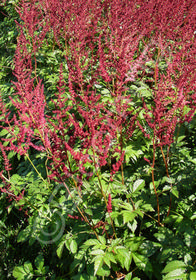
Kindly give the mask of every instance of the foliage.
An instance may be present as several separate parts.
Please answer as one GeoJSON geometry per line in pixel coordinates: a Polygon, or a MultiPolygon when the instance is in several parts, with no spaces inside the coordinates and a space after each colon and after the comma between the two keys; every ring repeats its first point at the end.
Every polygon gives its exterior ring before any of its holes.
{"type": "Polygon", "coordinates": [[[5,2],[1,7],[3,14],[1,21],[2,30],[7,30],[8,36],[2,36],[1,60],[0,65],[4,69],[0,78],[1,88],[0,141],[1,157],[0,186],[1,190],[0,227],[1,246],[0,263],[1,279],[90,279],[196,279],[195,236],[196,232],[195,185],[196,162],[195,137],[195,88],[196,84],[195,67],[195,1],[166,1],[162,3],[154,0],[146,1],[107,0],[75,1],[20,0],[5,2]],[[12,23],[17,18],[17,30],[12,23]]]}
{"type": "Polygon", "coordinates": [[[11,81],[14,77],[12,74],[14,67],[14,65],[13,60],[16,47],[16,39],[18,35],[18,32],[16,27],[15,20],[19,19],[16,11],[11,1],[6,5],[0,5],[0,67],[1,71],[0,78],[0,90],[3,97],[8,102],[9,102],[7,97],[12,93],[14,92],[11,81]]]}

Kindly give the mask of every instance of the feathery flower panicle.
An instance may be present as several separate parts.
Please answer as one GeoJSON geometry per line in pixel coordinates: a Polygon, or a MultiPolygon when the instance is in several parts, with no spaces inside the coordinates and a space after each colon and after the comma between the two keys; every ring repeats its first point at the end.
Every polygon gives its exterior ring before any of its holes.
{"type": "Polygon", "coordinates": [[[4,161],[4,165],[5,171],[9,172],[12,168],[11,169],[11,165],[8,158],[6,153],[6,149],[0,141],[0,148],[4,161]]]}
{"type": "MultiPolygon", "coordinates": [[[[15,93],[11,100],[16,112],[12,117],[6,111],[6,117],[2,126],[9,131],[11,136],[0,141],[9,141],[9,145],[3,151],[13,150],[23,156],[31,147],[39,151],[45,151],[48,159],[51,179],[60,182],[74,175],[80,182],[82,189],[82,178],[93,176],[93,172],[99,168],[109,165],[113,159],[115,163],[111,167],[111,176],[119,171],[124,161],[125,152],[123,145],[131,138],[135,128],[140,128],[146,137],[150,137],[149,129],[156,139],[156,146],[171,145],[176,127],[180,123],[191,120],[196,110],[196,97],[194,93],[196,89],[195,26],[196,16],[194,12],[196,5],[195,1],[187,0],[168,0],[164,2],[153,0],[146,1],[138,0],[134,1],[122,0],[82,0],[78,1],[72,0],[34,0],[30,1],[20,0],[17,7],[21,20],[18,24],[19,33],[14,61],[15,66],[14,74],[17,79],[14,83],[15,93]],[[51,46],[50,37],[54,39],[54,49],[58,48],[62,56],[59,65],[59,81],[51,102],[53,108],[46,113],[46,100],[50,99],[48,92],[44,90],[45,81],[38,77],[38,56],[44,44],[51,46]],[[129,86],[150,81],[151,100],[145,97],[138,97],[135,92],[130,90],[129,86]],[[144,120],[141,121],[140,112],[144,115],[144,120]],[[185,113],[184,107],[190,109],[185,113]]],[[[8,170],[10,165],[5,161],[8,170]]],[[[108,199],[111,204],[111,194],[108,199]]]]}
{"type": "Polygon", "coordinates": [[[108,213],[112,213],[112,201],[111,194],[109,194],[108,197],[107,210],[108,213]]]}

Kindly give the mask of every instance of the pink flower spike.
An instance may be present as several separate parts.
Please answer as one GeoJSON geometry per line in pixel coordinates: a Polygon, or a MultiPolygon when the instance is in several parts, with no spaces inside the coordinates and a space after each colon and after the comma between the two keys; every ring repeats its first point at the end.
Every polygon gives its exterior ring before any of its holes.
{"type": "Polygon", "coordinates": [[[112,213],[112,201],[111,194],[109,194],[108,198],[107,211],[108,213],[112,213]]]}

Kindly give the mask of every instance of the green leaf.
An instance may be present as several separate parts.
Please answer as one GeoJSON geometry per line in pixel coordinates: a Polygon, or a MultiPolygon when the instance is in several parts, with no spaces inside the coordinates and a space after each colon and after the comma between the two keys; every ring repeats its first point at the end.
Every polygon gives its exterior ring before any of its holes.
{"type": "Polygon", "coordinates": [[[125,258],[124,265],[127,271],[129,271],[132,260],[132,255],[129,251],[125,256],[127,256],[125,258]]]}
{"type": "Polygon", "coordinates": [[[99,243],[100,242],[96,239],[90,239],[86,241],[83,245],[83,247],[89,247],[94,245],[98,245],[99,243]]]}
{"type": "Polygon", "coordinates": [[[171,215],[173,214],[169,215],[169,216],[165,218],[164,223],[168,223],[175,222],[176,224],[180,224],[184,218],[183,216],[179,215],[171,215]]]}
{"type": "Polygon", "coordinates": [[[125,280],[131,280],[132,278],[132,272],[131,272],[127,274],[125,278],[125,280]]]}
{"type": "MultiPolygon", "coordinates": [[[[91,279],[95,280],[98,278],[94,278],[92,275],[90,279],[89,276],[85,273],[83,274],[76,275],[71,278],[74,280],[90,280],[88,279],[92,280],[91,279]]],[[[62,278],[58,278],[60,280],[64,280],[62,278]]]]}
{"type": "Polygon", "coordinates": [[[125,267],[128,272],[129,270],[132,259],[132,255],[129,251],[128,249],[123,246],[120,246],[116,248],[117,252],[116,259],[117,257],[117,259],[120,263],[123,268],[125,267]]]}
{"type": "Polygon", "coordinates": [[[182,261],[174,260],[176,261],[172,261],[166,265],[167,266],[163,269],[162,273],[168,273],[172,271],[176,271],[174,270],[179,269],[183,268],[182,269],[186,268],[186,264],[182,261]]]}
{"type": "Polygon", "coordinates": [[[104,251],[99,249],[93,251],[89,254],[94,255],[103,255],[104,253],[104,251]]]}
{"type": "Polygon", "coordinates": [[[133,258],[136,265],[136,266],[142,270],[148,271],[152,271],[152,267],[147,257],[143,255],[139,254],[135,252],[133,253],[132,254],[133,258]]]}
{"type": "Polygon", "coordinates": [[[110,269],[111,267],[111,263],[109,259],[105,256],[104,258],[104,262],[110,269]]]}
{"type": "Polygon", "coordinates": [[[94,267],[94,277],[96,275],[98,270],[103,266],[103,255],[100,256],[99,254],[96,258],[95,256],[94,267]]]}
{"type": "Polygon", "coordinates": [[[0,220],[0,227],[2,227],[6,229],[7,229],[7,228],[4,222],[0,220]]]}
{"type": "Polygon", "coordinates": [[[135,181],[132,188],[132,192],[135,192],[142,189],[142,187],[143,189],[145,185],[145,181],[143,179],[139,179],[135,181]]]}
{"type": "Polygon", "coordinates": [[[195,164],[196,164],[196,158],[192,159],[190,161],[195,164]]]}
{"type": "Polygon", "coordinates": [[[138,224],[135,218],[132,222],[128,222],[127,225],[127,227],[131,229],[132,233],[134,233],[136,231],[138,224]]]}
{"type": "Polygon", "coordinates": [[[106,258],[107,259],[112,262],[115,263],[116,263],[116,260],[114,254],[110,252],[106,252],[106,253],[104,257],[104,261],[106,262],[106,258]]]}
{"type": "Polygon", "coordinates": [[[13,271],[13,275],[17,280],[21,280],[26,279],[24,280],[29,280],[33,278],[33,268],[31,263],[30,262],[26,262],[25,261],[24,266],[16,266],[13,271]]]}
{"type": "Polygon", "coordinates": [[[164,177],[166,182],[170,184],[174,184],[175,183],[175,179],[171,177],[164,177]]]}
{"type": "Polygon", "coordinates": [[[121,206],[123,208],[130,211],[133,211],[133,206],[129,203],[124,202],[121,206]]]}
{"type": "Polygon", "coordinates": [[[73,254],[75,254],[77,251],[77,243],[73,238],[70,243],[70,249],[73,254]]]}
{"type": "Polygon", "coordinates": [[[22,242],[26,241],[29,237],[29,232],[30,232],[28,228],[23,229],[25,230],[20,231],[17,237],[17,242],[22,242]]]}
{"type": "Polygon", "coordinates": [[[4,135],[8,134],[8,130],[4,129],[2,131],[1,129],[0,136],[6,136],[4,135]]]}
{"type": "Polygon", "coordinates": [[[98,269],[97,271],[97,275],[102,276],[108,277],[110,275],[110,271],[109,267],[107,267],[104,263],[103,266],[98,269]]]}
{"type": "Polygon", "coordinates": [[[138,251],[141,245],[144,243],[145,239],[144,237],[133,237],[130,239],[126,240],[126,247],[128,247],[132,253],[133,252],[138,251]]]}
{"type": "Polygon", "coordinates": [[[65,243],[65,241],[64,241],[60,242],[60,244],[58,245],[58,249],[56,251],[58,257],[61,258],[62,256],[63,251],[65,243]]]}
{"type": "Polygon", "coordinates": [[[10,213],[14,207],[13,203],[12,205],[10,205],[7,209],[9,215],[10,213]]]}
{"type": "Polygon", "coordinates": [[[177,269],[169,273],[164,276],[163,275],[163,280],[175,280],[173,279],[178,280],[178,279],[181,280],[186,280],[187,278],[187,274],[183,272],[185,272],[185,268],[184,270],[182,269],[177,269]]]}
{"type": "Polygon", "coordinates": [[[24,263],[24,270],[28,273],[33,272],[33,268],[31,263],[27,261],[27,262],[24,263]]]}
{"type": "Polygon", "coordinates": [[[10,182],[13,184],[17,184],[21,181],[23,181],[23,180],[21,176],[17,174],[13,174],[10,179],[10,182]]]}
{"type": "Polygon", "coordinates": [[[34,262],[37,269],[38,269],[41,273],[44,266],[44,259],[43,255],[38,255],[35,260],[35,262],[34,262]]]}
{"type": "Polygon", "coordinates": [[[179,198],[179,193],[176,187],[173,187],[171,190],[172,194],[176,197],[179,198]]]}
{"type": "Polygon", "coordinates": [[[11,159],[15,154],[16,156],[16,152],[14,151],[10,151],[8,154],[8,159],[11,159]]]}
{"type": "Polygon", "coordinates": [[[125,223],[132,222],[135,218],[137,215],[137,213],[133,211],[132,212],[130,211],[124,210],[121,212],[123,216],[123,222],[125,223]]]}
{"type": "Polygon", "coordinates": [[[196,280],[196,272],[191,272],[190,275],[190,280],[196,280]]]}
{"type": "Polygon", "coordinates": [[[104,246],[106,244],[106,240],[103,236],[99,236],[99,240],[104,246]]]}
{"type": "Polygon", "coordinates": [[[23,280],[26,274],[24,269],[23,266],[18,266],[14,268],[13,272],[13,276],[18,280],[23,280]]]}
{"type": "Polygon", "coordinates": [[[151,204],[143,204],[141,205],[143,210],[147,212],[147,211],[154,212],[155,211],[151,204]]]}

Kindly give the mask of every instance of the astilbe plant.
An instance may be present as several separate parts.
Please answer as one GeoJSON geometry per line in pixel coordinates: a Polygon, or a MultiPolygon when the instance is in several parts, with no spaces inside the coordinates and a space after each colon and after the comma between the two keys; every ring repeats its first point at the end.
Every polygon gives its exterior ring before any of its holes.
{"type": "MultiPolygon", "coordinates": [[[[151,44],[157,51],[156,57],[153,57],[153,52],[150,56],[153,61],[154,59],[154,75],[153,104],[150,109],[144,102],[145,118],[149,127],[153,130],[153,160],[152,167],[155,168],[155,152],[158,146],[160,147],[166,169],[167,178],[169,177],[168,164],[170,147],[174,140],[174,134],[177,126],[183,122],[188,121],[192,118],[195,105],[195,82],[194,74],[195,62],[194,48],[195,42],[195,14],[191,12],[195,3],[187,1],[182,3],[179,9],[179,3],[169,2],[164,4],[163,8],[161,3],[157,3],[153,10],[154,12],[152,15],[153,21],[156,27],[151,38],[149,38],[148,44],[151,44]],[[163,58],[167,65],[166,71],[160,71],[159,67],[159,63],[163,58]],[[163,151],[163,147],[167,147],[167,155],[165,156],[163,151]],[[182,23],[181,21],[183,17],[184,21],[182,23]]],[[[159,210],[158,194],[157,197],[157,207],[159,210]]],[[[171,205],[171,199],[168,214],[169,216],[171,205]]],[[[152,170],[152,178],[154,181],[154,173],[152,170]]],[[[154,184],[155,193],[157,192],[154,184]]],[[[160,222],[160,217],[157,218],[160,222]]]]}
{"type": "MultiPolygon", "coordinates": [[[[1,171],[1,177],[5,183],[6,173],[11,171],[5,151],[13,151],[22,156],[26,156],[30,160],[29,151],[33,148],[38,153],[44,153],[46,159],[47,179],[48,183],[56,182],[64,185],[68,193],[72,198],[72,188],[77,191],[78,195],[82,199],[85,182],[91,178],[98,177],[100,195],[105,203],[105,208],[109,214],[113,235],[109,237],[103,220],[99,224],[107,234],[107,238],[117,238],[112,215],[112,190],[107,190],[103,188],[101,180],[103,168],[109,168],[109,180],[112,182],[116,175],[121,174],[121,183],[125,187],[124,170],[125,164],[126,146],[138,128],[144,132],[144,136],[151,138],[153,145],[153,154],[152,159],[146,159],[152,167],[152,180],[157,202],[157,208],[158,224],[163,226],[160,215],[159,197],[154,183],[155,177],[154,171],[156,150],[160,147],[168,178],[169,176],[168,160],[170,147],[174,140],[174,134],[178,125],[186,121],[190,121],[195,113],[195,63],[195,1],[155,1],[111,1],[107,0],[101,1],[49,0],[32,1],[20,0],[16,7],[21,19],[18,25],[19,33],[17,47],[14,61],[15,65],[14,74],[17,80],[13,84],[16,93],[11,99],[14,109],[12,113],[6,111],[3,102],[2,107],[1,127],[8,131],[7,138],[2,138],[0,145],[5,162],[5,172],[1,171]],[[52,35],[54,48],[61,50],[63,62],[59,62],[59,78],[55,93],[51,99],[46,92],[44,80],[38,76],[38,55],[43,46],[47,44],[52,35]],[[146,72],[149,62],[152,66],[149,79],[152,93],[150,102],[144,97],[136,101],[136,95],[129,90],[130,85],[142,80],[146,81],[146,72]],[[101,90],[103,85],[109,95],[105,98],[101,90]],[[63,76],[68,70],[68,80],[63,76]],[[68,178],[72,184],[66,184],[68,178]],[[2,142],[9,142],[5,147],[2,142]],[[50,103],[53,109],[48,109],[50,103]],[[160,67],[164,63],[164,70],[160,67]],[[167,155],[163,154],[166,149],[167,155]]],[[[99,240],[99,226],[95,225],[78,205],[80,217],[75,215],[75,219],[86,222],[99,240]]],[[[169,215],[171,208],[171,200],[167,214],[169,215]]],[[[136,209],[133,201],[131,206],[136,209]]]]}

